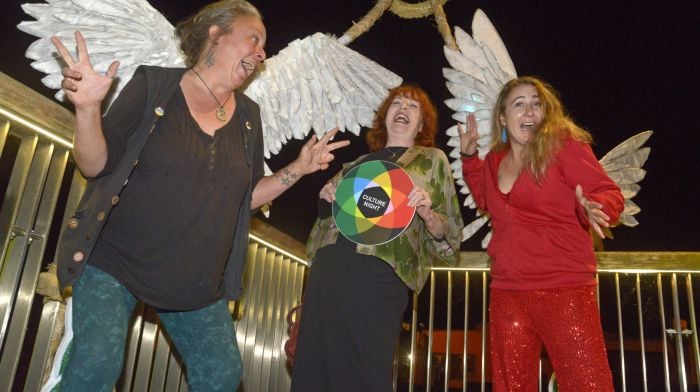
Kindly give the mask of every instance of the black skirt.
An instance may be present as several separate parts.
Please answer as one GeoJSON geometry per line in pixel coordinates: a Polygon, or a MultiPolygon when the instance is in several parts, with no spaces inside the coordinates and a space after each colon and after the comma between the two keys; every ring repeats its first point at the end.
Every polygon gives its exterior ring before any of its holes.
{"type": "Polygon", "coordinates": [[[343,238],[337,244],[324,247],[318,251],[310,271],[306,289],[291,388],[291,392],[387,392],[393,390],[393,362],[405,309],[408,303],[409,290],[396,274],[391,266],[376,257],[357,254],[353,245],[343,238]]]}

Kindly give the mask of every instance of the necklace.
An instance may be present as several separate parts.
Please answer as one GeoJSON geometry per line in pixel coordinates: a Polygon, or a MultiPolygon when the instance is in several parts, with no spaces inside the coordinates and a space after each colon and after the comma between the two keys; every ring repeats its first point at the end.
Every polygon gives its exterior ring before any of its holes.
{"type": "Polygon", "coordinates": [[[225,122],[227,118],[227,114],[224,107],[233,94],[231,92],[222,104],[212,91],[204,80],[194,68],[190,68],[194,73],[202,82],[211,95],[215,100],[219,106],[216,110],[216,116],[220,121],[225,122]]]}
{"type": "Polygon", "coordinates": [[[385,148],[391,155],[387,157],[387,158],[391,159],[396,157],[396,155],[400,153],[402,154],[407,148],[408,147],[395,146],[393,147],[385,147],[385,148]]]}

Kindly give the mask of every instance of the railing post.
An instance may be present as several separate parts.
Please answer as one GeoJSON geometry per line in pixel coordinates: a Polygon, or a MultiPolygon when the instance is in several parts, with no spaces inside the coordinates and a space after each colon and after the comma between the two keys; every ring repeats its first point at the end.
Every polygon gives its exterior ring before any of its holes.
{"type": "Polygon", "coordinates": [[[431,270],[430,277],[429,321],[428,340],[428,346],[426,362],[426,392],[431,392],[432,374],[432,354],[433,342],[434,320],[434,313],[435,291],[435,272],[431,270]]]}
{"type": "Polygon", "coordinates": [[[639,328],[640,344],[642,367],[643,387],[645,392],[647,392],[647,372],[646,355],[645,344],[644,325],[642,307],[641,284],[640,279],[640,275],[638,272],[636,275],[636,290],[637,304],[638,316],[639,328]]]}
{"type": "Polygon", "coordinates": [[[622,381],[622,390],[626,392],[626,383],[625,364],[624,345],[624,341],[622,321],[621,300],[620,292],[619,273],[615,273],[615,285],[617,308],[618,332],[619,336],[620,352],[620,361],[622,381]]]}
{"type": "Polygon", "coordinates": [[[409,392],[413,392],[414,390],[415,371],[416,361],[416,338],[417,332],[418,306],[418,294],[415,292],[413,292],[412,310],[411,331],[410,361],[409,364],[409,392]]]}
{"type": "Polygon", "coordinates": [[[698,326],[696,321],[695,306],[694,308],[695,301],[692,286],[692,276],[689,272],[686,276],[687,295],[689,306],[690,322],[692,337],[692,344],[694,356],[696,379],[697,384],[700,388],[700,350],[698,338],[698,326]]]}
{"type": "Polygon", "coordinates": [[[675,334],[676,348],[676,353],[678,365],[679,386],[680,386],[682,392],[687,392],[687,383],[682,338],[683,340],[683,331],[681,323],[680,314],[678,295],[677,278],[676,273],[673,273],[671,277],[674,318],[674,327],[666,330],[668,334],[675,334]]]}

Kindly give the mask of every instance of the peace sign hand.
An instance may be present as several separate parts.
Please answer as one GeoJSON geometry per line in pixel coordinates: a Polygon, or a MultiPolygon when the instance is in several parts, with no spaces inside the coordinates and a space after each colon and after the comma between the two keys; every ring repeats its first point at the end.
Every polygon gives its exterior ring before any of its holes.
{"type": "Polygon", "coordinates": [[[337,127],[327,132],[320,140],[314,134],[305,144],[302,148],[295,163],[298,172],[304,175],[329,168],[329,164],[334,158],[333,151],[351,144],[349,140],[345,140],[334,142],[330,142],[339,130],[337,127]]]}
{"type": "Polygon", "coordinates": [[[77,50],[77,61],[71,55],[59,38],[53,36],[51,40],[63,60],[67,66],[62,69],[62,74],[64,78],[61,83],[61,86],[66,95],[77,109],[82,109],[97,106],[98,109],[109,90],[113,79],[116,75],[119,64],[117,61],[112,62],[105,75],[97,73],[91,64],[85,40],[80,32],[76,30],[75,35],[77,50]]]}

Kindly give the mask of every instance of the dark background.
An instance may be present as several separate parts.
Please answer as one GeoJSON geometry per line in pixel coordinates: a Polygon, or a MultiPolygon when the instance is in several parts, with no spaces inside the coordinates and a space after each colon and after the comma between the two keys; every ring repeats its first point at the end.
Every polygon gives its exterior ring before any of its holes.
{"type": "MultiPolygon", "coordinates": [[[[444,7],[450,26],[459,25],[469,33],[473,13],[476,8],[483,9],[499,32],[520,75],[534,74],[550,82],[560,93],[563,101],[574,119],[594,135],[594,150],[599,158],[623,140],[643,130],[652,129],[655,133],[647,144],[653,150],[644,168],[648,171],[640,193],[634,200],[643,210],[636,216],[641,225],[635,228],[620,227],[613,231],[617,239],[605,241],[606,250],[646,251],[700,250],[696,229],[700,216],[697,198],[699,188],[697,178],[700,93],[698,50],[700,46],[700,7],[697,2],[684,1],[670,2],[551,1],[537,0],[525,2],[451,0],[444,7]]],[[[432,19],[404,20],[387,11],[374,27],[348,46],[374,60],[403,77],[406,82],[417,83],[427,90],[438,106],[442,130],[452,125],[451,112],[442,102],[451,96],[445,87],[442,70],[447,64],[442,51],[443,42],[432,19]]],[[[339,36],[376,4],[370,0],[325,1],[296,0],[292,1],[258,1],[254,3],[263,14],[268,36],[266,51],[271,57],[293,40],[319,31],[339,36]]],[[[273,204],[270,223],[301,241],[305,241],[315,217],[318,190],[341,164],[366,151],[364,139],[348,134],[340,137],[352,139],[352,145],[337,154],[337,161],[328,171],[305,178],[273,204]]],[[[34,38],[15,29],[20,21],[29,19],[20,9],[21,0],[5,0],[3,4],[4,22],[1,26],[0,70],[47,96],[54,95],[39,82],[43,75],[33,69],[23,53],[34,38]]],[[[150,3],[174,23],[206,4],[202,1],[173,1],[157,0],[150,3]]],[[[274,170],[294,159],[302,142],[290,142],[281,154],[267,162],[274,170]]],[[[479,250],[478,241],[467,241],[462,250],[479,250]]],[[[438,144],[445,149],[445,136],[439,135],[438,144]]],[[[465,222],[473,218],[473,211],[465,211],[465,222]]]]}

